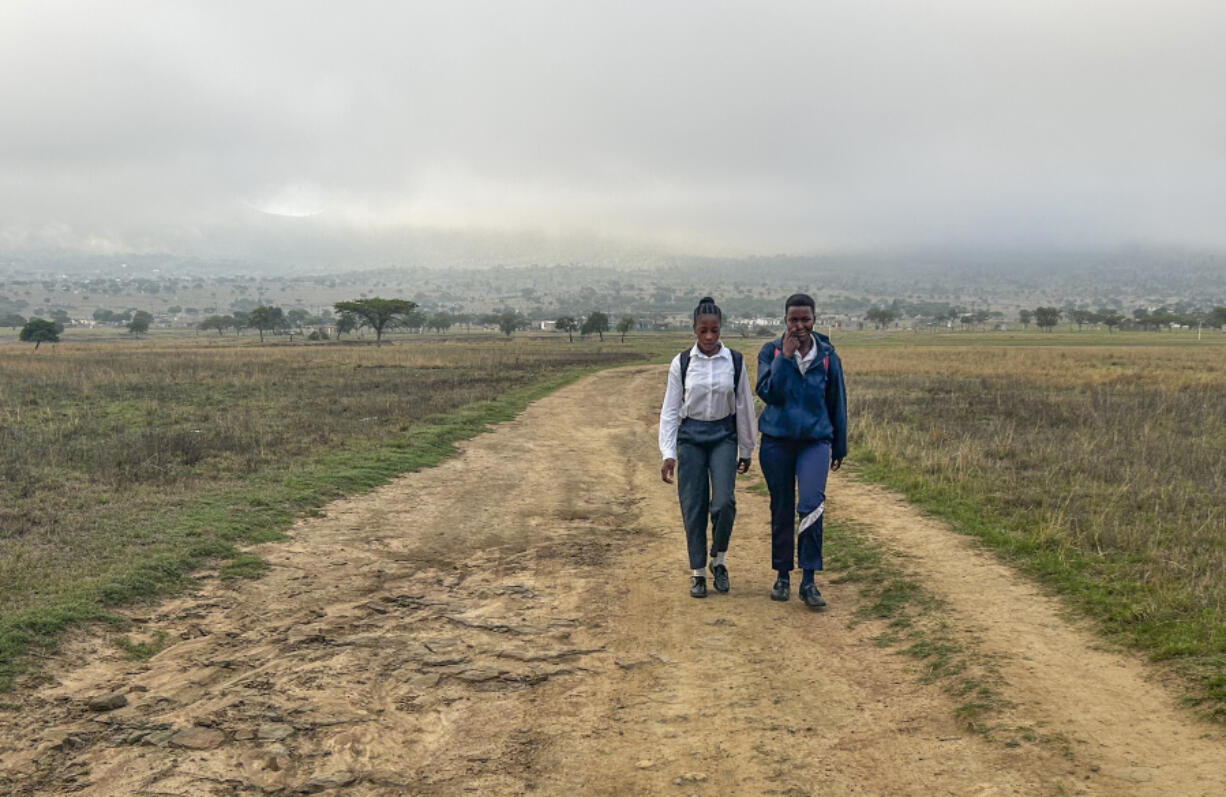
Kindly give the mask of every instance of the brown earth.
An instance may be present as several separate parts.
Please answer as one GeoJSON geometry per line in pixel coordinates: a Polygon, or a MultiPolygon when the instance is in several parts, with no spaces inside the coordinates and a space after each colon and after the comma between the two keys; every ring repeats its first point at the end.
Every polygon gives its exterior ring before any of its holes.
{"type": "Polygon", "coordinates": [[[912,662],[872,643],[881,628],[850,621],[860,599],[855,587],[823,582],[830,609],[817,615],[792,602],[771,603],[766,499],[742,489],[731,557],[732,593],[691,600],[675,492],[659,481],[654,425],[662,381],[660,368],[636,367],[597,374],[533,405],[518,418],[462,446],[462,454],[436,468],[410,475],[297,524],[290,540],[256,549],[274,568],[257,581],[223,582],[206,574],[197,591],[132,616],[147,639],[163,631],[171,644],[147,661],[127,661],[103,632],[77,635],[44,667],[51,681],[4,697],[17,707],[0,713],[0,788],[16,794],[183,795],[259,793],[434,794],[1061,794],[1226,795],[1226,747],[1219,729],[1196,722],[1134,657],[1110,650],[1062,614],[1058,604],[955,534],[884,491],[841,477],[831,482],[831,517],[853,518],[891,547],[906,552],[927,589],[948,601],[948,624],[1000,665],[1011,724],[1036,728],[1043,740],[1010,747],[959,724],[953,700],[918,678],[912,662]],[[127,699],[119,709],[92,711],[88,701],[114,692],[127,699]]]}

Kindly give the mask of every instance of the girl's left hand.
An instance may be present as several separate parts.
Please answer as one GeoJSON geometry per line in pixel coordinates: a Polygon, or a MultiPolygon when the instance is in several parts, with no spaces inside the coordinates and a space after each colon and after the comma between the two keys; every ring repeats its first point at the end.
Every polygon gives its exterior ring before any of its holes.
{"type": "Polygon", "coordinates": [[[751,459],[747,458],[739,458],[737,465],[737,474],[744,474],[748,472],[751,464],[751,459]]]}

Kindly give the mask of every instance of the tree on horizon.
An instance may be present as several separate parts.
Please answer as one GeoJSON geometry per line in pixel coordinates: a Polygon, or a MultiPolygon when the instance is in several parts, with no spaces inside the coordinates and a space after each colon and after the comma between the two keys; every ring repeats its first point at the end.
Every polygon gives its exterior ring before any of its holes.
{"type": "Polygon", "coordinates": [[[253,309],[248,316],[247,324],[259,330],[260,342],[264,342],[264,331],[269,330],[274,330],[286,323],[283,311],[281,307],[261,305],[253,309]]]}
{"type": "Polygon", "coordinates": [[[198,329],[205,331],[215,329],[219,332],[219,336],[223,335],[225,329],[235,324],[234,319],[228,316],[212,315],[203,320],[197,325],[198,329]]]}
{"type": "Polygon", "coordinates": [[[380,346],[383,335],[386,329],[407,323],[408,316],[417,308],[417,303],[403,299],[385,299],[377,297],[338,302],[333,305],[335,310],[339,314],[349,313],[361,319],[364,326],[371,327],[376,332],[376,347],[380,346]]]}
{"type": "Polygon", "coordinates": [[[133,316],[132,320],[128,323],[127,327],[129,334],[140,335],[147,333],[153,320],[153,315],[146,311],[137,311],[133,316]]]}
{"type": "Polygon", "coordinates": [[[357,329],[361,323],[359,318],[354,313],[348,312],[343,312],[338,315],[336,322],[336,334],[338,341],[342,334],[348,333],[357,329]]]}
{"type": "Polygon", "coordinates": [[[1060,309],[1055,307],[1037,307],[1034,312],[1035,322],[1038,327],[1049,332],[1058,324],[1061,313],[1060,309]]]}
{"type": "Polygon", "coordinates": [[[499,328],[508,338],[512,336],[513,332],[524,327],[528,321],[517,311],[507,310],[496,316],[496,322],[499,328]]]}
{"type": "Polygon", "coordinates": [[[579,324],[573,316],[562,316],[557,319],[555,323],[555,328],[568,334],[568,338],[569,342],[573,343],[573,333],[579,330],[579,324]]]}
{"type": "Polygon", "coordinates": [[[603,342],[603,332],[610,329],[608,316],[604,313],[599,311],[593,311],[584,322],[581,328],[581,334],[585,336],[589,335],[594,332],[598,334],[600,341],[603,342]]]}
{"type": "Polygon", "coordinates": [[[35,317],[28,320],[19,333],[19,339],[23,342],[34,342],[36,351],[43,342],[55,343],[59,341],[59,334],[64,330],[59,324],[53,321],[35,317]]]}

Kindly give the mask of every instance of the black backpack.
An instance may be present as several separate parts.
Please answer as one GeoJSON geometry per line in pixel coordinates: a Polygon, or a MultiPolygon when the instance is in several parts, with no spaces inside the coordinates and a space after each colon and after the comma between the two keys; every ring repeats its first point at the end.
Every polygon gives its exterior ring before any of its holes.
{"type": "MultiPolygon", "coordinates": [[[[732,357],[734,369],[734,378],[733,382],[734,398],[739,388],[739,384],[743,367],[743,356],[739,351],[729,348],[732,357]]],[[[680,376],[683,395],[685,386],[686,377],[691,359],[691,349],[687,349],[680,353],[680,376]]]]}

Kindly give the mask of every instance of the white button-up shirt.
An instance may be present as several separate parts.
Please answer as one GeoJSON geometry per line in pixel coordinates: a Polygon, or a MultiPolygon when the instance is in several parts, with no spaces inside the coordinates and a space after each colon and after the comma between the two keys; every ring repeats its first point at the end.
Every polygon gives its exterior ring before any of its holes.
{"type": "Polygon", "coordinates": [[[799,347],[793,356],[796,364],[802,376],[807,372],[808,368],[812,365],[816,358],[818,347],[816,336],[811,334],[811,345],[807,354],[801,355],[799,347]]]}
{"type": "Polygon", "coordinates": [[[736,395],[733,395],[733,362],[730,350],[721,343],[719,351],[711,357],[704,355],[696,344],[690,351],[690,359],[683,395],[680,370],[680,355],[674,356],[669,369],[667,387],[660,414],[659,433],[659,447],[663,459],[676,459],[676,439],[681,420],[685,418],[706,421],[719,420],[735,414],[737,431],[739,458],[750,458],[754,449],[757,433],[751,386],[746,366],[742,362],[742,370],[736,395]]]}

